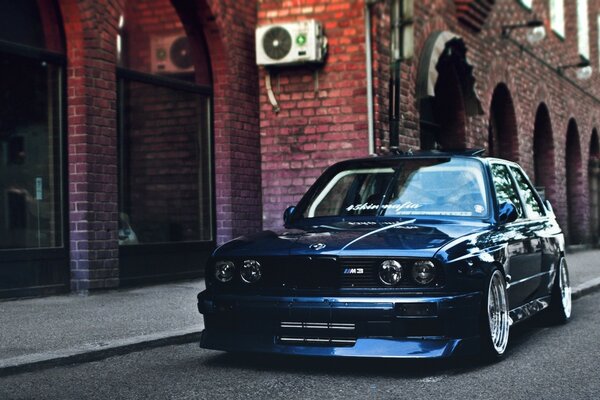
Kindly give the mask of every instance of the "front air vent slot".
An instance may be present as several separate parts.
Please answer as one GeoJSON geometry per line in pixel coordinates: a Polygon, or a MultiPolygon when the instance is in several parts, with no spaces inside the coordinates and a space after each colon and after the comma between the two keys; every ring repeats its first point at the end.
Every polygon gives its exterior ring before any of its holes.
{"type": "Polygon", "coordinates": [[[352,323],[316,322],[294,321],[284,321],[280,323],[280,333],[277,338],[277,342],[281,344],[294,345],[329,346],[353,346],[356,342],[356,325],[352,323]]]}

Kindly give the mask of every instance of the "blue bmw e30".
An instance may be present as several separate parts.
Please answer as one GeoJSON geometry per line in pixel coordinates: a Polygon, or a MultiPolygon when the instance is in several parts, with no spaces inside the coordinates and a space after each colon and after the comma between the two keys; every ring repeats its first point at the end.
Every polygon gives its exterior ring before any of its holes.
{"type": "Polygon", "coordinates": [[[200,346],[209,349],[323,356],[422,358],[446,357],[456,354],[480,354],[493,358],[502,357],[507,347],[511,326],[543,310],[553,321],[565,323],[571,316],[571,292],[564,250],[564,237],[548,202],[543,201],[522,169],[515,162],[481,157],[479,152],[450,153],[431,152],[411,155],[397,155],[350,160],[338,163],[326,170],[295,207],[288,208],[284,214],[285,229],[279,232],[269,231],[235,239],[216,249],[206,266],[206,290],[198,294],[198,309],[204,316],[205,325],[200,346]]]}

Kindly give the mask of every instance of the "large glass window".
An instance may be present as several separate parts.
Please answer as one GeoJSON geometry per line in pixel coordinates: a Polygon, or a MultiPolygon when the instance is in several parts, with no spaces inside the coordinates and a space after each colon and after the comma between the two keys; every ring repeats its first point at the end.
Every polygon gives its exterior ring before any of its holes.
{"type": "Polygon", "coordinates": [[[50,54],[46,50],[61,50],[61,32],[51,14],[56,12],[51,2],[44,2],[43,10],[39,10],[36,0],[11,1],[1,0],[0,5],[0,249],[21,249],[63,247],[62,168],[62,106],[61,102],[62,80],[62,56],[50,54]]]}
{"type": "Polygon", "coordinates": [[[209,241],[213,240],[211,133],[211,97],[209,64],[203,40],[189,37],[172,3],[167,0],[128,1],[126,14],[120,18],[117,43],[119,70],[119,91],[120,217],[119,244],[124,245],[209,241]]]}
{"type": "Polygon", "coordinates": [[[518,0],[521,5],[527,9],[530,10],[532,9],[533,1],[534,0],[518,0]]]}
{"type": "Polygon", "coordinates": [[[586,59],[589,60],[590,56],[589,31],[588,6],[588,0],[577,0],[577,6],[578,40],[578,46],[579,54],[586,59]]]}
{"type": "Polygon", "coordinates": [[[121,144],[121,206],[119,239],[122,245],[146,243],[212,240],[210,169],[209,115],[210,99],[209,95],[123,78],[120,82],[122,103],[121,144]]]}
{"type": "Polygon", "coordinates": [[[565,31],[564,8],[564,0],[550,0],[550,22],[552,30],[558,35],[562,38],[565,38],[565,31]]]}

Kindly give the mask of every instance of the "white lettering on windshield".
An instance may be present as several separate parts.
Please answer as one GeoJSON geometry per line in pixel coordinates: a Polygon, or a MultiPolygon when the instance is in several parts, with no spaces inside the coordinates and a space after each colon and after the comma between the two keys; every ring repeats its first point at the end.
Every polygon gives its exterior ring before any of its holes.
{"type": "MultiPolygon", "coordinates": [[[[421,208],[423,205],[415,203],[408,201],[400,204],[388,204],[380,206],[384,209],[393,209],[397,213],[402,210],[412,210],[421,208]]],[[[362,203],[364,204],[351,205],[346,208],[346,211],[352,211],[373,210],[378,209],[380,205],[369,203],[362,203]]]]}

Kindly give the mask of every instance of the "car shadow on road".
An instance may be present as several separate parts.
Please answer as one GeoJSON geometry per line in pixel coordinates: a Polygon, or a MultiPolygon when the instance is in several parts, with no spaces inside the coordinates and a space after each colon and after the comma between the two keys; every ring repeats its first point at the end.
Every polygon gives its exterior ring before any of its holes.
{"type": "Polygon", "coordinates": [[[511,331],[509,347],[503,359],[494,361],[484,360],[477,356],[459,357],[431,360],[409,359],[359,358],[314,357],[245,353],[216,353],[203,363],[207,366],[213,368],[258,370],[268,372],[283,372],[314,375],[374,376],[403,377],[417,379],[432,379],[436,376],[445,375],[458,375],[478,369],[491,367],[507,358],[515,357],[526,348],[529,341],[539,339],[539,335],[548,329],[548,325],[540,315],[515,326],[511,331]]]}

